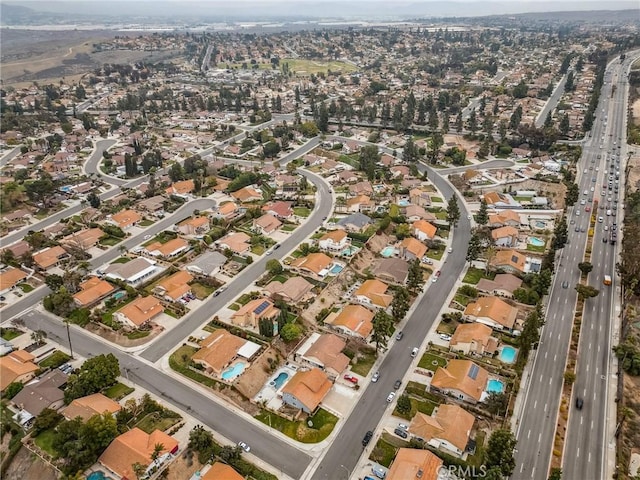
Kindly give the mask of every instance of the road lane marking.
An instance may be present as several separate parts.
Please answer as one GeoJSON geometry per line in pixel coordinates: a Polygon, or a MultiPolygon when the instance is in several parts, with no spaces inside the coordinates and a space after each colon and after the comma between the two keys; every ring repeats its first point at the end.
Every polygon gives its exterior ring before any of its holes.
{"type": "Polygon", "coordinates": [[[546,351],[545,354],[545,359],[547,359],[548,353],[548,351],[546,351]]]}
{"type": "Polygon", "coordinates": [[[557,354],[554,354],[554,362],[556,362],[557,358],[557,354]]]}
{"type": "Polygon", "coordinates": [[[580,419],[580,425],[584,424],[583,423],[583,418],[585,417],[581,416],[580,419]]]}
{"type": "Polygon", "coordinates": [[[527,435],[527,439],[529,439],[530,438],[531,430],[529,430],[527,435]]]}
{"type": "Polygon", "coordinates": [[[549,404],[545,403],[544,408],[544,412],[548,411],[547,410],[548,405],[549,404]]]}
{"type": "Polygon", "coordinates": [[[553,384],[552,383],[552,377],[550,377],[549,380],[549,385],[553,384]]]}
{"type": "Polygon", "coordinates": [[[576,457],[579,457],[580,455],[580,448],[578,448],[577,451],[576,457]]]}
{"type": "Polygon", "coordinates": [[[594,428],[594,422],[592,419],[591,424],[591,430],[595,429],[594,428]]]}

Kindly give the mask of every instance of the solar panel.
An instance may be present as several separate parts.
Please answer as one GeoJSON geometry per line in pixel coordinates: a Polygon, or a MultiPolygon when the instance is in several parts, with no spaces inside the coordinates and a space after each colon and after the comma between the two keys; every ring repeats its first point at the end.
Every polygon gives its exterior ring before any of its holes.
{"type": "Polygon", "coordinates": [[[253,311],[254,313],[259,315],[261,313],[270,305],[268,301],[264,301],[253,311]]]}
{"type": "Polygon", "coordinates": [[[477,365],[473,364],[472,364],[469,370],[468,375],[468,376],[474,380],[475,380],[479,371],[479,367],[477,365]]]}
{"type": "Polygon", "coordinates": [[[513,263],[517,263],[518,261],[518,257],[514,255],[514,256],[511,257],[511,259],[513,263]]]}

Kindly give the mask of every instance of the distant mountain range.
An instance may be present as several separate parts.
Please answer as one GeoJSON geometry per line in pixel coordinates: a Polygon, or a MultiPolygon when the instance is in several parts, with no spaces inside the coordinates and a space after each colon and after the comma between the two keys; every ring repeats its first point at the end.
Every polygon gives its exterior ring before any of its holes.
{"type": "Polygon", "coordinates": [[[36,1],[0,3],[0,22],[3,26],[34,25],[40,23],[68,23],[94,21],[101,23],[125,22],[154,23],[160,21],[178,24],[186,21],[202,23],[215,22],[239,22],[326,20],[374,21],[453,17],[471,17],[497,15],[512,15],[526,13],[589,11],[611,11],[628,10],[636,13],[626,17],[628,21],[640,22],[640,11],[637,1],[616,0],[600,1],[461,1],[383,1],[375,0],[329,1],[279,0],[223,2],[218,0],[185,2],[159,1],[36,1]]]}

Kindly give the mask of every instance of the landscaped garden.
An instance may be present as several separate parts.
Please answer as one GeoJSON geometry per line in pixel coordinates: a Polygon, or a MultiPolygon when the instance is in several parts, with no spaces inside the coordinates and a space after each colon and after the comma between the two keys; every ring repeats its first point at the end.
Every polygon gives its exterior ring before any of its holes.
{"type": "Polygon", "coordinates": [[[263,423],[283,433],[293,439],[305,443],[317,443],[327,438],[334,428],[339,418],[323,409],[319,409],[315,414],[305,420],[295,421],[291,421],[274,413],[265,410],[255,417],[263,423]]]}

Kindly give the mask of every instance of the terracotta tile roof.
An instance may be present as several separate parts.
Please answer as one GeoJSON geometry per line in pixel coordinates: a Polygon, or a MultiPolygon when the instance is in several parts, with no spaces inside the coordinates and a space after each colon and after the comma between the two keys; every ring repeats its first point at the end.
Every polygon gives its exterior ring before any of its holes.
{"type": "Polygon", "coordinates": [[[13,267],[8,268],[0,273],[0,292],[5,290],[11,288],[24,279],[27,278],[27,274],[21,270],[13,267]]]}
{"type": "Polygon", "coordinates": [[[271,232],[278,229],[282,224],[276,217],[271,214],[267,213],[256,219],[253,221],[254,227],[259,227],[267,232],[271,232]]]}
{"type": "Polygon", "coordinates": [[[105,280],[102,280],[96,277],[91,277],[80,285],[80,291],[73,295],[76,304],[82,307],[92,305],[116,290],[114,286],[105,280]]]}
{"type": "Polygon", "coordinates": [[[419,412],[414,417],[409,428],[410,433],[414,434],[428,442],[432,439],[442,439],[447,441],[463,452],[468,442],[475,420],[474,416],[462,408],[456,405],[441,404],[431,417],[419,412]]]}
{"type": "Polygon", "coordinates": [[[492,292],[496,290],[503,290],[511,293],[522,285],[522,280],[515,275],[506,273],[508,274],[497,274],[493,280],[485,279],[484,278],[479,281],[476,287],[479,291],[492,292]]]}
{"type": "Polygon", "coordinates": [[[310,253],[309,255],[297,259],[292,261],[291,265],[300,269],[304,269],[309,271],[317,275],[323,270],[327,269],[332,263],[332,258],[323,253],[310,253]]]}
{"type": "Polygon", "coordinates": [[[232,193],[231,192],[231,196],[235,198],[242,203],[246,202],[250,202],[262,199],[262,193],[253,188],[249,187],[244,187],[232,193]]]}
{"type": "Polygon", "coordinates": [[[301,403],[306,406],[309,411],[313,412],[318,406],[332,387],[332,383],[324,372],[317,368],[313,368],[307,371],[298,371],[286,384],[282,390],[283,395],[289,394],[296,398],[301,403]]]}
{"type": "Polygon", "coordinates": [[[182,238],[178,237],[179,238],[172,239],[164,243],[159,242],[155,242],[147,246],[145,249],[149,254],[154,255],[159,255],[164,257],[168,257],[180,253],[181,250],[185,251],[189,248],[189,243],[182,238]]]}
{"type": "Polygon", "coordinates": [[[327,240],[331,240],[335,243],[339,243],[340,242],[345,238],[347,237],[347,233],[343,230],[334,230],[329,232],[328,232],[319,239],[319,241],[327,240]]]}
{"type": "Polygon", "coordinates": [[[424,233],[431,239],[435,237],[437,231],[437,227],[430,223],[425,220],[419,220],[415,222],[412,225],[415,230],[418,230],[424,233]]]}
{"type": "Polygon", "coordinates": [[[161,431],[157,430],[149,434],[136,427],[126,432],[115,438],[99,458],[99,462],[104,466],[121,477],[132,479],[136,478],[131,466],[137,462],[143,465],[148,465],[152,462],[151,457],[154,451],[155,445],[162,444],[164,448],[161,453],[176,451],[178,447],[177,440],[161,431]]]}
{"type": "Polygon", "coordinates": [[[245,478],[237,472],[230,466],[220,462],[215,462],[207,472],[202,476],[201,475],[201,480],[245,480],[245,478]]]}
{"type": "Polygon", "coordinates": [[[33,255],[34,262],[42,269],[47,269],[52,266],[56,264],[62,256],[68,253],[60,246],[55,246],[53,247],[47,248],[33,255]]]}
{"type": "Polygon", "coordinates": [[[233,202],[230,201],[225,203],[218,207],[218,213],[221,215],[226,216],[234,212],[238,209],[237,205],[233,202]]]}
{"type": "Polygon", "coordinates": [[[469,303],[463,314],[477,318],[486,317],[503,326],[509,329],[513,328],[518,311],[518,309],[509,305],[498,297],[482,297],[473,302],[469,303]]]}
{"type": "Polygon", "coordinates": [[[226,330],[222,329],[217,329],[201,342],[202,348],[191,357],[195,362],[200,363],[213,370],[216,374],[220,374],[223,369],[234,359],[241,347],[247,343],[247,341],[230,333],[226,330]]]}
{"type": "Polygon", "coordinates": [[[346,346],[346,342],[338,336],[333,334],[322,334],[305,353],[305,356],[314,358],[322,362],[325,368],[331,369],[339,374],[348,367],[350,360],[342,351],[346,346]]]}
{"type": "Polygon", "coordinates": [[[427,252],[427,247],[423,243],[416,239],[411,237],[407,237],[400,243],[400,247],[404,249],[412,254],[417,258],[421,258],[427,252]]]}
{"type": "Polygon", "coordinates": [[[81,230],[65,237],[61,242],[77,246],[81,248],[86,249],[90,248],[96,245],[101,237],[102,237],[106,234],[99,228],[93,228],[81,230]]]}
{"type": "Polygon", "coordinates": [[[215,242],[221,245],[225,245],[229,248],[236,253],[242,253],[248,250],[250,246],[249,242],[251,237],[243,232],[233,232],[215,242]]]}
{"type": "Polygon", "coordinates": [[[126,228],[133,225],[138,222],[142,220],[142,216],[133,210],[124,210],[111,216],[111,220],[117,224],[121,228],[126,228]]]}
{"type": "Polygon", "coordinates": [[[7,355],[0,358],[0,391],[3,391],[11,383],[17,380],[21,377],[35,372],[40,368],[32,361],[36,358],[26,351],[20,350],[11,352],[7,355]]]}
{"type": "Polygon", "coordinates": [[[332,323],[333,327],[342,327],[360,335],[364,338],[368,337],[372,330],[372,320],[375,314],[361,305],[346,305],[343,309],[334,319],[332,323]]]}
{"type": "Polygon", "coordinates": [[[258,298],[248,302],[232,315],[232,318],[240,318],[249,315],[257,319],[264,318],[272,318],[280,313],[280,309],[276,308],[273,302],[265,298],[258,298]]]}
{"type": "Polygon", "coordinates": [[[282,218],[286,218],[290,217],[293,213],[290,202],[281,201],[277,201],[263,207],[262,210],[266,212],[272,212],[278,217],[282,218]]]}
{"type": "Polygon", "coordinates": [[[303,300],[304,297],[313,289],[314,285],[309,282],[301,276],[289,277],[284,283],[277,281],[270,282],[264,289],[267,292],[272,296],[279,295],[285,299],[292,302],[297,303],[303,300]]]}
{"type": "Polygon", "coordinates": [[[438,480],[438,474],[443,464],[442,460],[430,451],[410,448],[400,448],[397,453],[386,476],[386,480],[411,480],[415,479],[424,480],[438,480]]]}
{"type": "Polygon", "coordinates": [[[175,194],[182,195],[190,193],[195,189],[195,185],[193,179],[181,181],[174,183],[166,189],[167,194],[175,194]]]}
{"type": "Polygon", "coordinates": [[[350,198],[346,200],[346,204],[349,208],[350,207],[358,205],[367,205],[371,204],[371,198],[365,195],[358,195],[358,196],[351,198],[350,198]]]}
{"type": "Polygon", "coordinates": [[[355,296],[363,296],[369,298],[373,304],[385,308],[389,306],[393,300],[393,296],[386,293],[388,289],[388,284],[376,279],[371,279],[365,281],[354,293],[355,296]]]}
{"type": "Polygon", "coordinates": [[[479,401],[488,381],[488,374],[486,370],[472,362],[468,360],[459,360],[455,359],[450,361],[445,368],[439,367],[435,373],[432,380],[431,385],[436,388],[443,390],[454,389],[462,392],[471,398],[479,401]]]}
{"type": "Polygon", "coordinates": [[[493,331],[492,328],[484,324],[475,322],[473,323],[467,323],[458,325],[450,341],[450,346],[453,347],[460,343],[467,343],[476,342],[484,346],[486,346],[489,339],[493,331]]]}
{"type": "Polygon", "coordinates": [[[517,237],[519,233],[518,229],[509,225],[497,228],[491,231],[491,236],[494,241],[506,237],[517,237]]]}
{"type": "Polygon", "coordinates": [[[514,250],[509,250],[500,250],[496,252],[490,263],[492,265],[496,267],[510,267],[524,273],[526,261],[526,256],[514,250]]]}
{"type": "Polygon", "coordinates": [[[164,295],[169,297],[174,300],[176,300],[190,290],[188,283],[192,281],[194,277],[190,273],[180,270],[169,277],[159,282],[157,286],[164,290],[164,295]]]}
{"type": "Polygon", "coordinates": [[[190,218],[179,223],[178,226],[190,226],[194,228],[203,227],[201,226],[209,225],[209,219],[206,217],[202,216],[198,216],[196,217],[190,218]]]}
{"type": "Polygon", "coordinates": [[[125,317],[132,323],[138,327],[154,318],[156,316],[163,312],[164,308],[160,301],[156,297],[150,296],[146,296],[144,297],[140,297],[131,302],[119,309],[116,313],[125,317]]]}
{"type": "Polygon", "coordinates": [[[96,393],[91,395],[90,395],[73,400],[70,405],[65,408],[61,413],[69,420],[80,417],[85,421],[97,414],[101,414],[106,412],[114,414],[121,410],[121,405],[113,400],[100,393],[96,393]]]}
{"type": "Polygon", "coordinates": [[[503,224],[507,221],[510,221],[520,223],[520,218],[519,214],[511,210],[504,210],[497,213],[489,215],[489,224],[503,224]]]}

